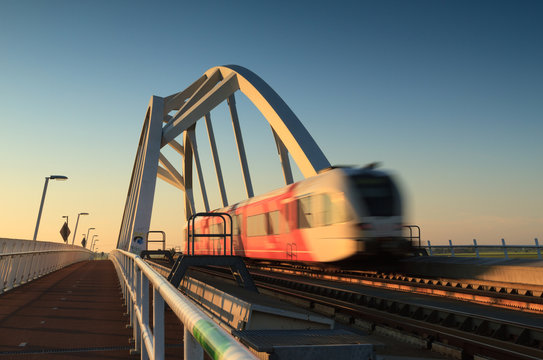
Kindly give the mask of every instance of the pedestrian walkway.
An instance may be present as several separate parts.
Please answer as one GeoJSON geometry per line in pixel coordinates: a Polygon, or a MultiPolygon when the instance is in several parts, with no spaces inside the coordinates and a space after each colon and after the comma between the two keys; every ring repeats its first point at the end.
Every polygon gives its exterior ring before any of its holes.
{"type": "Polygon", "coordinates": [[[140,357],[129,356],[129,345],[128,340],[131,336],[131,329],[126,328],[127,320],[118,281],[113,264],[106,260],[76,263],[39,279],[14,289],[0,296],[0,359],[131,359],[140,357]]]}

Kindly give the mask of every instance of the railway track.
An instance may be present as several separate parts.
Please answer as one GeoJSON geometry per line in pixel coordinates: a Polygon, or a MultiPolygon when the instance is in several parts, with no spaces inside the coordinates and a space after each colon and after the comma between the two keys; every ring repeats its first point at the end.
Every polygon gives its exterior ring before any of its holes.
{"type": "MultiPolygon", "coordinates": [[[[444,300],[418,293],[415,300],[413,294],[403,294],[386,289],[376,289],[363,284],[342,282],[332,279],[310,279],[297,275],[251,269],[251,273],[256,284],[261,291],[332,317],[337,321],[355,326],[370,331],[376,331],[393,336],[401,336],[409,342],[444,353],[457,359],[543,359],[543,316],[507,310],[492,310],[498,315],[492,315],[487,306],[471,304],[471,310],[461,310],[459,300],[447,300],[448,306],[443,305],[444,300]]],[[[214,275],[232,279],[228,269],[201,269],[214,275]]]]}
{"type": "Polygon", "coordinates": [[[528,312],[543,314],[543,286],[515,284],[511,283],[486,281],[470,279],[458,279],[434,278],[370,271],[327,272],[308,269],[298,269],[288,266],[249,265],[248,269],[253,272],[258,271],[296,275],[310,278],[376,287],[405,292],[449,298],[464,301],[528,312]]]}

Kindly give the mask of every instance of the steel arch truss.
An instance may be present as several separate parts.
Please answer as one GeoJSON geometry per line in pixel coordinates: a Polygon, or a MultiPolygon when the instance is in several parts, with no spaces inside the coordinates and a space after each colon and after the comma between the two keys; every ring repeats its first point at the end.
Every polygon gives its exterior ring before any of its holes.
{"type": "Polygon", "coordinates": [[[209,204],[196,142],[195,129],[197,121],[203,119],[205,122],[220,193],[223,206],[227,206],[228,202],[212,126],[210,111],[224,101],[228,103],[246,191],[248,197],[254,196],[245,149],[241,133],[235,99],[235,93],[240,90],[259,110],[270,125],[277,147],[286,184],[292,183],[293,179],[288,155],[290,154],[304,177],[314,176],[319,170],[330,166],[329,162],[311,136],[293,112],[274,90],[256,74],[240,66],[231,65],[211,68],[205,74],[184,90],[164,98],[156,96],[151,98],[146,115],[133,169],[120,231],[117,247],[137,253],[146,248],[146,235],[149,229],[156,181],[157,177],[182,190],[185,194],[185,214],[187,219],[196,212],[193,193],[193,165],[196,169],[203,198],[205,211],[209,211],[209,204]],[[183,157],[181,173],[174,166],[159,150],[166,146],[170,146],[183,157]],[[177,141],[177,137],[182,137],[181,142],[177,141]],[[174,116],[168,115],[175,110],[174,116]]]}

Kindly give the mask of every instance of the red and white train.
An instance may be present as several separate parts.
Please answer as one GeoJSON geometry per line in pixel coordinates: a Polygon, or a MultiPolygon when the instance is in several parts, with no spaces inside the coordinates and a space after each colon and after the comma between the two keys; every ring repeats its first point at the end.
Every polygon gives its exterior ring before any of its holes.
{"type": "MultiPolygon", "coordinates": [[[[410,251],[411,243],[402,236],[402,207],[400,193],[391,176],[385,172],[366,167],[362,168],[332,168],[317,175],[263,195],[254,197],[234,205],[213,211],[231,214],[233,221],[233,253],[246,258],[275,261],[314,263],[350,263],[354,266],[359,260],[378,255],[398,257],[404,256],[410,251]]],[[[194,255],[224,254],[224,237],[196,237],[194,243],[194,255]]],[[[197,217],[194,222],[194,234],[224,234],[223,221],[217,217],[197,217]]],[[[228,238],[226,252],[230,255],[230,242],[228,238]]],[[[229,222],[225,232],[230,232],[229,222]]]]}

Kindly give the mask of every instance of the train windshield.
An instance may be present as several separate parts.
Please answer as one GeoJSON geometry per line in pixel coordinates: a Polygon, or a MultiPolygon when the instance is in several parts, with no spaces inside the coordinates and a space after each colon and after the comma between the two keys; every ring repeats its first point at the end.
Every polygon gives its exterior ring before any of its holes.
{"type": "Polygon", "coordinates": [[[364,174],[351,176],[351,178],[358,192],[361,201],[365,206],[369,213],[369,216],[396,216],[401,215],[398,202],[396,200],[396,190],[392,181],[388,176],[377,176],[364,174]]]}

